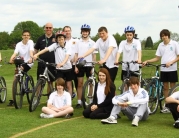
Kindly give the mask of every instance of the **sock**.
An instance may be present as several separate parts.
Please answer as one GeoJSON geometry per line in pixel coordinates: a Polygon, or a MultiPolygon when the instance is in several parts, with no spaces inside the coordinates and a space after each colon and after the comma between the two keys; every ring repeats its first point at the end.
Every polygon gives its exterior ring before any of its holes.
{"type": "Polygon", "coordinates": [[[78,104],[82,105],[81,104],[81,100],[78,100],[78,104]]]}
{"type": "Polygon", "coordinates": [[[117,115],[112,115],[109,117],[115,120],[117,119],[117,115]]]}

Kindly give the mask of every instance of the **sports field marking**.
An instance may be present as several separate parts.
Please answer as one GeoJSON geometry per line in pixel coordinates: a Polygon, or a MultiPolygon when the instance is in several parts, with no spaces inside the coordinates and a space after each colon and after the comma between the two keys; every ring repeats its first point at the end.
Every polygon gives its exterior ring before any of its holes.
{"type": "Polygon", "coordinates": [[[62,120],[51,123],[41,126],[34,128],[24,132],[18,133],[10,137],[11,138],[16,138],[20,136],[22,136],[26,134],[30,133],[43,128],[48,127],[52,125],[64,122],[77,119],[80,118],[84,117],[82,116],[78,117],[77,117],[69,119],[62,120]]]}

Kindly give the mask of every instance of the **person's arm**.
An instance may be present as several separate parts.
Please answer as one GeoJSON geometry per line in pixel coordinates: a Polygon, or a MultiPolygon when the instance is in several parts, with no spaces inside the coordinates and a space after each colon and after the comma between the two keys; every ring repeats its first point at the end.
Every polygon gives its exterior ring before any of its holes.
{"type": "Polygon", "coordinates": [[[136,62],[141,63],[141,60],[142,54],[141,50],[136,51],[138,52],[138,61],[136,62]]]}
{"type": "Polygon", "coordinates": [[[9,61],[9,63],[13,63],[14,58],[17,56],[17,53],[14,52],[9,61]]]}
{"type": "Polygon", "coordinates": [[[156,62],[159,61],[161,57],[157,56],[155,58],[148,60],[144,61],[143,64],[144,65],[148,63],[156,62]]]}
{"type": "Polygon", "coordinates": [[[33,53],[34,55],[38,53],[38,50],[36,49],[35,48],[33,52],[35,53],[33,53]]]}
{"type": "Polygon", "coordinates": [[[61,63],[57,64],[57,68],[59,68],[63,66],[68,60],[70,55],[68,53],[65,57],[65,58],[61,63]]]}
{"type": "Polygon", "coordinates": [[[47,103],[47,107],[54,111],[57,111],[55,112],[61,111],[59,109],[54,106],[50,103],[47,103]]]}
{"type": "Polygon", "coordinates": [[[92,56],[92,61],[96,61],[96,53],[93,53],[92,56]]]}
{"type": "Polygon", "coordinates": [[[0,63],[2,61],[1,52],[0,53],[0,63]]]}
{"type": "Polygon", "coordinates": [[[40,51],[36,54],[33,56],[33,57],[35,61],[38,57],[38,56],[49,51],[49,50],[50,49],[46,48],[40,51]]]}
{"type": "Polygon", "coordinates": [[[179,55],[176,56],[178,57],[173,60],[167,63],[166,62],[166,67],[168,67],[175,63],[175,62],[179,61],[179,55]]]}
{"type": "Polygon", "coordinates": [[[77,58],[83,58],[91,54],[95,49],[95,47],[94,49],[93,47],[89,49],[83,56],[77,58]]]}
{"type": "Polygon", "coordinates": [[[108,57],[111,55],[112,51],[114,48],[113,46],[110,46],[107,51],[105,55],[104,59],[101,60],[97,62],[102,65],[103,63],[107,61],[108,57]]]}
{"type": "Polygon", "coordinates": [[[118,63],[120,56],[121,53],[117,52],[116,57],[116,59],[115,63],[118,63]]]}

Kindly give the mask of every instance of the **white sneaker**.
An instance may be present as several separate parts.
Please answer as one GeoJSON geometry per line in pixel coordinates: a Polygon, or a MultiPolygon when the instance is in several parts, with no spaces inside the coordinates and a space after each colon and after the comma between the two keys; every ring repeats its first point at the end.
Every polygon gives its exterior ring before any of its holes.
{"type": "Polygon", "coordinates": [[[107,119],[103,119],[102,118],[101,123],[106,124],[117,124],[117,120],[112,118],[113,117],[108,117],[107,119]]]}
{"type": "Polygon", "coordinates": [[[169,109],[170,108],[164,107],[163,110],[160,111],[160,113],[171,113],[169,109]]]}
{"type": "Polygon", "coordinates": [[[40,116],[42,118],[53,118],[51,116],[44,113],[41,113],[40,116]]]}
{"type": "Polygon", "coordinates": [[[138,116],[134,116],[136,117],[132,120],[132,125],[134,126],[138,126],[138,123],[140,118],[138,116]]]}
{"type": "Polygon", "coordinates": [[[179,118],[178,121],[177,119],[173,125],[175,128],[179,128],[179,118]]]}

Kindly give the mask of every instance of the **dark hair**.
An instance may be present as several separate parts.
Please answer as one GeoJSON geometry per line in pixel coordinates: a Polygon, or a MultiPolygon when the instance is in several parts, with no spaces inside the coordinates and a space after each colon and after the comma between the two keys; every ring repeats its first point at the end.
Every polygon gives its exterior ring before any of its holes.
{"type": "Polygon", "coordinates": [[[55,86],[56,90],[58,85],[59,87],[59,85],[64,87],[65,89],[65,80],[62,78],[58,78],[55,82],[55,86]]]}
{"type": "Polygon", "coordinates": [[[89,36],[90,34],[90,29],[84,28],[85,29],[81,29],[81,35],[83,31],[88,32],[89,32],[89,36]]]}
{"type": "Polygon", "coordinates": [[[30,36],[30,31],[28,30],[23,30],[22,35],[25,33],[29,33],[30,36]]]}
{"type": "Polygon", "coordinates": [[[129,80],[129,85],[135,84],[139,85],[140,81],[139,83],[139,78],[137,77],[131,76],[129,80]]]}
{"type": "Polygon", "coordinates": [[[98,33],[104,31],[107,33],[108,33],[108,31],[106,27],[103,26],[98,29],[98,33]]]}
{"type": "Polygon", "coordinates": [[[168,36],[169,39],[170,37],[170,33],[168,29],[163,29],[160,33],[160,37],[162,40],[162,36],[168,36]]]}
{"type": "Polygon", "coordinates": [[[71,27],[69,26],[64,26],[62,30],[64,33],[65,28],[70,28],[71,31],[71,27]]]}
{"type": "MultiPolygon", "coordinates": [[[[106,83],[105,92],[104,92],[106,96],[110,91],[110,87],[112,83],[108,70],[104,68],[100,68],[99,72],[98,70],[98,76],[100,71],[101,72],[105,74],[106,76],[106,83]]],[[[98,79],[99,81],[99,76],[98,79]]]]}

